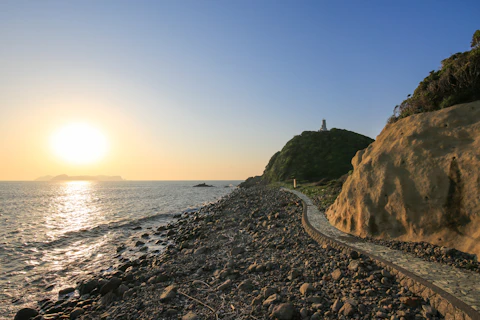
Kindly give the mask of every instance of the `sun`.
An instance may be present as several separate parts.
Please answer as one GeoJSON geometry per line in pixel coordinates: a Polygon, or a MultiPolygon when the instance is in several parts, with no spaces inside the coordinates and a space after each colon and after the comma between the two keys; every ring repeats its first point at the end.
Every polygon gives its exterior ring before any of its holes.
{"type": "Polygon", "coordinates": [[[97,128],[85,123],[73,123],[65,126],[57,130],[51,137],[51,145],[53,150],[57,156],[71,163],[78,164],[87,164],[97,162],[105,156],[108,146],[106,137],[97,128]]]}

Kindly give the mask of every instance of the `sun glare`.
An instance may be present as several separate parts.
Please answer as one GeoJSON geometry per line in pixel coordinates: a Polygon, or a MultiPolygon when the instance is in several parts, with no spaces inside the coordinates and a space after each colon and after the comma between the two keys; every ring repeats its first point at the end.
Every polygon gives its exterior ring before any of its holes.
{"type": "Polygon", "coordinates": [[[96,128],[90,125],[82,123],[78,123],[65,126],[54,133],[51,140],[52,147],[56,155],[65,160],[71,163],[78,164],[86,164],[95,162],[101,159],[106,154],[107,148],[107,141],[104,135],[96,128]]]}

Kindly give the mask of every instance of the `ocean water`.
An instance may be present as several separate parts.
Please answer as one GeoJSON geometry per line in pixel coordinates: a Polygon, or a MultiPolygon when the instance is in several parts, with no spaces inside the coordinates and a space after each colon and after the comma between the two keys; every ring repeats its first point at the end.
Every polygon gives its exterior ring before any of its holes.
{"type": "MultiPolygon", "coordinates": [[[[175,214],[195,209],[207,203],[214,201],[231,192],[241,181],[207,181],[214,188],[196,188],[192,186],[205,181],[131,181],[109,182],[71,181],[67,182],[0,182],[0,318],[11,319],[17,310],[25,306],[35,306],[36,301],[47,298],[54,299],[58,298],[58,291],[66,287],[74,287],[76,282],[89,273],[105,272],[123,259],[131,259],[140,254],[145,254],[134,250],[127,250],[118,255],[117,247],[123,243],[134,247],[135,240],[140,240],[142,234],[150,231],[155,227],[170,222],[175,214]]],[[[166,243],[150,238],[149,252],[162,250],[166,243]]]]}

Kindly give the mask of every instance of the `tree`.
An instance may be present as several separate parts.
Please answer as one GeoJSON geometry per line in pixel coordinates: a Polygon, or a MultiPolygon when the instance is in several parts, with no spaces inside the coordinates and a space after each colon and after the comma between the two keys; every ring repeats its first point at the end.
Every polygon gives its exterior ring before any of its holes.
{"type": "Polygon", "coordinates": [[[474,34],[473,35],[471,45],[472,50],[474,48],[480,47],[480,30],[476,30],[474,34]]]}

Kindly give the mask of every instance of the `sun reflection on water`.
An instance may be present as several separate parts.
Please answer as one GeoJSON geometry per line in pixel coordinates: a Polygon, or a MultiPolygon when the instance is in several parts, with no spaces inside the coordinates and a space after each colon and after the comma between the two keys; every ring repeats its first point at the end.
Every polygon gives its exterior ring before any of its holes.
{"type": "Polygon", "coordinates": [[[47,234],[50,239],[55,239],[66,233],[80,230],[89,227],[92,221],[92,216],[98,209],[92,201],[92,195],[93,189],[92,182],[88,181],[69,181],[59,185],[58,196],[54,198],[51,204],[54,210],[45,218],[48,230],[47,234]]]}
{"type": "MultiPolygon", "coordinates": [[[[101,210],[95,203],[95,182],[85,181],[69,181],[58,184],[57,195],[50,204],[52,209],[49,215],[45,217],[46,225],[48,231],[47,236],[56,243],[51,249],[44,250],[42,260],[49,263],[50,271],[55,272],[69,273],[71,275],[71,266],[79,261],[88,261],[105,243],[108,239],[109,235],[105,234],[95,240],[95,242],[91,242],[88,237],[84,237],[79,234],[75,237],[77,241],[71,242],[72,236],[67,234],[69,233],[90,230],[98,224],[99,217],[101,210]]],[[[76,270],[73,274],[81,273],[81,270],[76,270]]]]}

